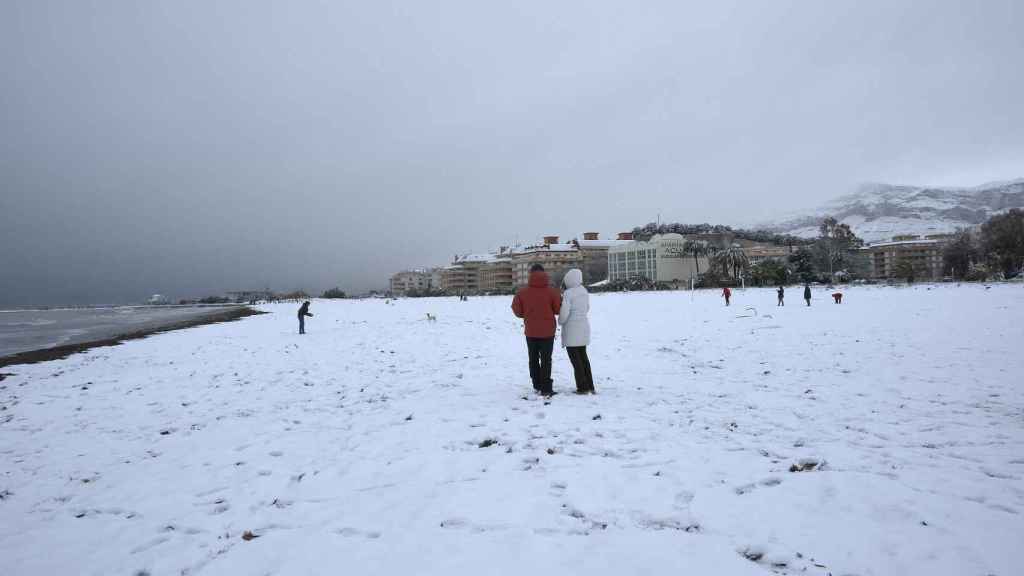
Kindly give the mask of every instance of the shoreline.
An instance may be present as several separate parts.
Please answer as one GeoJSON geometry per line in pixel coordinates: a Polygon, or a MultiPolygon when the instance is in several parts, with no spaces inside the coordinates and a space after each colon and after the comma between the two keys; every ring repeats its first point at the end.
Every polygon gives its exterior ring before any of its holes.
{"type": "MultiPolygon", "coordinates": [[[[201,317],[178,321],[163,325],[134,331],[107,338],[17,353],[11,355],[0,357],[0,368],[18,365],[32,364],[65,358],[74,354],[95,348],[119,345],[126,341],[144,338],[156,334],[178,330],[210,324],[235,321],[247,317],[266,313],[246,306],[236,308],[201,317]]],[[[0,380],[12,374],[0,373],[0,380]]]]}

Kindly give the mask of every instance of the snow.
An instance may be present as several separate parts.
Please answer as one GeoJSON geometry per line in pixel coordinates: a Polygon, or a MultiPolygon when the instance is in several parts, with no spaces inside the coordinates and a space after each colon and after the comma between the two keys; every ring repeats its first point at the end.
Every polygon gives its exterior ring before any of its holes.
{"type": "Polygon", "coordinates": [[[773,289],[736,290],[727,308],[716,291],[594,294],[590,300],[594,342],[590,348],[598,396],[575,397],[565,352],[555,350],[556,395],[549,405],[530,393],[523,337],[506,298],[313,301],[305,337],[296,335],[295,305],[267,305],[269,315],[168,333],[43,364],[7,367],[0,390],[0,570],[4,574],[615,574],[808,574],[909,575],[1017,574],[1024,521],[1024,354],[1024,288],[1007,286],[846,287],[842,306],[827,301],[832,289],[816,288],[812,307],[803,306],[800,287],[788,289],[788,307],[776,308],[773,289]]]}

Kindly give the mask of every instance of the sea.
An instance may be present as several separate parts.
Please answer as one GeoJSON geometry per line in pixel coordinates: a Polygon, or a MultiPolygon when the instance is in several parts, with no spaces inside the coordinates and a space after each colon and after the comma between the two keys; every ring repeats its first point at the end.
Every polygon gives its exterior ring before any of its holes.
{"type": "Polygon", "coordinates": [[[0,310],[0,357],[66,345],[83,343],[108,339],[135,332],[155,330],[183,321],[196,319],[221,312],[230,307],[221,305],[162,305],[158,306],[102,306],[80,307],[28,308],[0,310]]]}

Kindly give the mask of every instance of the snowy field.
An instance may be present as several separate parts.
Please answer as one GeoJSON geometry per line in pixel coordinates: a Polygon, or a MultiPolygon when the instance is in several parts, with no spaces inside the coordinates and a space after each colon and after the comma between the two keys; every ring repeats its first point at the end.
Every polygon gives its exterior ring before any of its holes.
{"type": "Polygon", "coordinates": [[[790,288],[788,307],[776,308],[773,290],[736,291],[730,308],[714,292],[593,295],[593,344],[590,349],[598,396],[576,397],[565,352],[555,349],[555,396],[549,404],[532,395],[520,323],[509,313],[510,298],[313,302],[305,336],[296,335],[295,305],[265,306],[271,314],[164,334],[43,364],[8,367],[0,388],[0,574],[53,574],[612,574],[1019,575],[1024,523],[1024,286],[919,286],[908,288],[850,288],[839,306],[817,289],[813,307],[803,307],[799,288],[790,288]]]}

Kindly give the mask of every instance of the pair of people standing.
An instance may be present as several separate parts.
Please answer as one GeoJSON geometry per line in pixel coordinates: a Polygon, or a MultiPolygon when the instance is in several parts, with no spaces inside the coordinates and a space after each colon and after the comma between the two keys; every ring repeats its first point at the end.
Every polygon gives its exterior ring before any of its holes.
{"type": "Polygon", "coordinates": [[[524,320],[531,378],[535,391],[543,395],[549,396],[554,394],[551,376],[551,360],[556,329],[556,322],[562,326],[562,341],[573,367],[578,394],[596,393],[586,348],[590,340],[590,328],[587,316],[589,309],[589,295],[582,283],[582,272],[578,269],[572,269],[567,272],[563,281],[564,293],[560,294],[550,283],[550,277],[539,263],[531,267],[528,285],[517,292],[511,306],[514,314],[524,320]]]}

